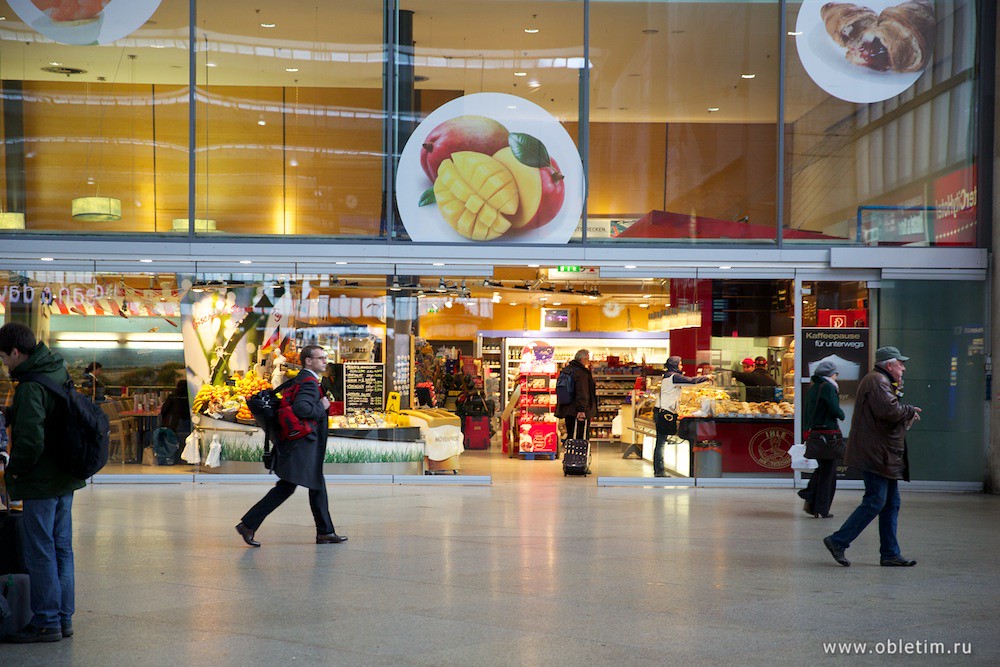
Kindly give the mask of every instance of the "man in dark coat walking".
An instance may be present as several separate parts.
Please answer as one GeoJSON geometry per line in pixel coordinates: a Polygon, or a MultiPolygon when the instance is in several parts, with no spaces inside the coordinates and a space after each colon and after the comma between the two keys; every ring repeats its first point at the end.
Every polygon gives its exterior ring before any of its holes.
{"type": "Polygon", "coordinates": [[[597,416],[597,406],[596,383],[590,369],[590,350],[580,349],[561,372],[572,374],[573,392],[573,402],[556,404],[556,417],[564,419],[568,438],[572,439],[576,438],[589,439],[589,425],[583,434],[578,434],[577,422],[587,422],[597,416]]]}
{"type": "Polygon", "coordinates": [[[291,409],[298,418],[313,425],[313,432],[299,440],[279,442],[275,449],[276,454],[274,472],[280,479],[270,491],[244,515],[236,530],[248,545],[259,548],[260,542],[255,540],[255,533],[266,517],[293,494],[298,485],[309,489],[309,501],[317,531],[316,544],[340,543],[347,540],[347,536],[337,535],[330,515],[328,499],[322,467],[325,456],[328,430],[327,415],[330,402],[320,391],[319,377],[326,365],[327,357],[320,346],[308,345],[299,352],[303,367],[297,379],[299,387],[291,409]]]}
{"type": "Polygon", "coordinates": [[[879,521],[880,551],[880,566],[914,566],[916,561],[902,557],[896,537],[896,531],[900,502],[898,480],[909,480],[905,435],[912,422],[920,419],[921,408],[901,403],[902,377],[909,357],[903,356],[896,347],[881,347],[875,353],[875,369],[863,378],[859,385],[845,457],[845,465],[862,470],[865,489],[863,500],[837,532],[822,541],[838,563],[845,567],[851,565],[844,552],[877,515],[879,521]]]}

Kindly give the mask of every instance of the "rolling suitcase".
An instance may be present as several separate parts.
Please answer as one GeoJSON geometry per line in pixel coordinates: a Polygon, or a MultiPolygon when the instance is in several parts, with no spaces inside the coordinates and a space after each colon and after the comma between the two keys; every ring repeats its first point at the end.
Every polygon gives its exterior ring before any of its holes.
{"type": "Polygon", "coordinates": [[[463,421],[464,447],[467,450],[485,450],[490,448],[490,434],[489,417],[485,415],[480,416],[466,416],[463,421]]]}
{"type": "MultiPolygon", "coordinates": [[[[573,475],[589,475],[591,471],[589,467],[590,457],[590,444],[588,440],[578,437],[568,437],[564,442],[563,466],[564,476],[573,475]]],[[[581,435],[580,424],[583,424],[582,434],[586,436],[588,420],[581,421],[577,420],[575,424],[573,436],[581,435]]]]}

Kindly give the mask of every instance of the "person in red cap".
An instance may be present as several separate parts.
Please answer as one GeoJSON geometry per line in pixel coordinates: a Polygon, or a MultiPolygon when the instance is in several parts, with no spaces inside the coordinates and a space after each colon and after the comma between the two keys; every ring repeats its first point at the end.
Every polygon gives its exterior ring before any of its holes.
{"type": "Polygon", "coordinates": [[[746,386],[746,400],[752,402],[775,401],[774,387],[778,385],[766,370],[766,359],[759,357],[765,363],[761,364],[755,363],[754,359],[747,357],[741,363],[743,372],[733,372],[733,377],[746,386]]]}

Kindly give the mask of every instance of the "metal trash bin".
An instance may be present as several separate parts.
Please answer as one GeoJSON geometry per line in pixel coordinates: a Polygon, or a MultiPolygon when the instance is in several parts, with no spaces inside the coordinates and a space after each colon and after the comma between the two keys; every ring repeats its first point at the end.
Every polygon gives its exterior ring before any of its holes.
{"type": "Polygon", "coordinates": [[[722,460],[720,443],[712,441],[706,441],[692,448],[693,456],[694,477],[699,478],[706,478],[711,477],[718,478],[722,476],[722,460]]]}

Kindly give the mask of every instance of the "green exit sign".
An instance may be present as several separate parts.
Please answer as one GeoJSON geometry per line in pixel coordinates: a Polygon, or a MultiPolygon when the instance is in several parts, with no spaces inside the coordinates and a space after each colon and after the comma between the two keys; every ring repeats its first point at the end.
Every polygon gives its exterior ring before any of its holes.
{"type": "Polygon", "coordinates": [[[579,266],[574,266],[562,265],[558,267],[558,271],[562,273],[580,273],[583,267],[579,266]]]}

